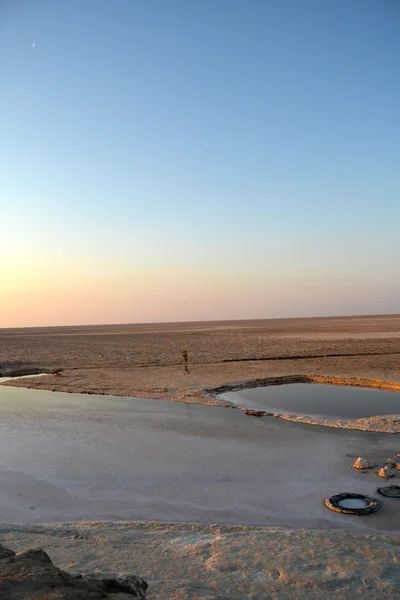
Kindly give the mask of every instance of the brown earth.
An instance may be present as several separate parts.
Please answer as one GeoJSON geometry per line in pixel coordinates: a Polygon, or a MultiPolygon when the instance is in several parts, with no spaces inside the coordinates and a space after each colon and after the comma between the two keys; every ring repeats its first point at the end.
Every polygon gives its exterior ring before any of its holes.
{"type": "Polygon", "coordinates": [[[0,329],[0,371],[3,375],[45,372],[64,369],[60,375],[37,379],[14,381],[11,385],[59,391],[145,397],[179,401],[222,404],[217,400],[210,400],[205,393],[221,386],[243,384],[259,379],[300,374],[325,377],[369,379],[375,381],[400,383],[400,315],[388,316],[266,320],[226,322],[128,325],[18,329],[0,329]],[[190,374],[185,374],[182,361],[182,350],[188,350],[190,374]]]}

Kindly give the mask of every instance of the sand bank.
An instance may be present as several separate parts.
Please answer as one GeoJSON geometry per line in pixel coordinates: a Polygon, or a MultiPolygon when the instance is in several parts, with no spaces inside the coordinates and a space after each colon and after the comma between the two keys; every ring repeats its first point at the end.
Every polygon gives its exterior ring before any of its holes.
{"type": "MultiPolygon", "coordinates": [[[[143,387],[128,384],[135,374],[113,369],[108,369],[101,372],[87,371],[83,374],[78,370],[63,372],[57,375],[36,375],[29,379],[29,376],[0,379],[1,385],[59,392],[124,396],[132,395],[138,397],[164,400],[229,408],[242,408],[228,403],[222,393],[254,387],[289,384],[298,382],[307,383],[323,383],[333,385],[354,386],[400,392],[400,384],[392,381],[375,380],[368,378],[301,374],[267,377],[259,377],[221,385],[201,388],[201,383],[194,372],[182,377],[182,373],[171,372],[171,368],[163,369],[164,382],[172,387],[143,387]]],[[[356,419],[326,419],[316,416],[288,414],[276,412],[264,415],[270,418],[279,418],[297,422],[336,428],[386,433],[400,433],[400,415],[396,414],[356,419]]],[[[248,375],[252,369],[247,369],[248,375]]],[[[209,372],[206,379],[210,378],[209,372]]]]}

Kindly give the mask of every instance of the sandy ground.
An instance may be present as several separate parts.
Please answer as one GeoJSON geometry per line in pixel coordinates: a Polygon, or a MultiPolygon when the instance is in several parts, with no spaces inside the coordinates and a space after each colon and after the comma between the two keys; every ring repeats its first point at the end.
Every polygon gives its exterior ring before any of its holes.
{"type": "MultiPolygon", "coordinates": [[[[379,387],[390,382],[396,387],[400,382],[400,316],[316,319],[73,328],[0,330],[0,373],[49,371],[59,368],[66,369],[62,375],[10,382],[18,386],[61,391],[108,394],[199,403],[222,403],[208,395],[216,388],[242,386],[260,379],[302,374],[327,380],[359,378],[379,387]],[[189,351],[190,376],[183,373],[180,353],[184,349],[189,351]]],[[[140,575],[150,582],[150,598],[252,599],[265,598],[398,598],[400,593],[399,538],[353,532],[341,521],[346,530],[219,527],[181,524],[83,523],[54,526],[2,526],[0,542],[14,549],[22,549],[29,545],[42,546],[59,566],[83,572],[99,569],[108,572],[129,571],[140,575]]],[[[369,451],[374,447],[373,437],[390,441],[390,451],[397,437],[381,434],[328,430],[334,435],[364,435],[370,442],[369,451]]],[[[269,427],[268,420],[251,418],[229,410],[256,427],[269,427]]],[[[10,440],[1,456],[18,456],[10,440]]],[[[390,500],[390,511],[394,509],[392,524],[398,521],[397,500],[390,500]]],[[[274,426],[309,427],[301,424],[285,423],[270,419],[274,426]]],[[[335,471],[331,481],[336,483],[335,475],[341,476],[337,457],[331,464],[335,471]]],[[[298,474],[311,473],[312,463],[305,461],[298,474]]],[[[313,426],[308,440],[314,439],[316,431],[325,429],[313,426]]],[[[370,489],[368,478],[378,477],[371,473],[362,482],[370,489]]]]}
{"type": "Polygon", "coordinates": [[[148,600],[257,600],[261,599],[290,600],[354,600],[395,600],[400,595],[400,539],[391,537],[362,535],[340,531],[293,530],[278,528],[258,528],[155,523],[108,523],[93,522],[57,525],[23,526],[0,525],[1,542],[17,551],[30,547],[41,547],[50,554],[55,564],[71,572],[112,574],[119,573],[136,573],[149,583],[148,600]]]}

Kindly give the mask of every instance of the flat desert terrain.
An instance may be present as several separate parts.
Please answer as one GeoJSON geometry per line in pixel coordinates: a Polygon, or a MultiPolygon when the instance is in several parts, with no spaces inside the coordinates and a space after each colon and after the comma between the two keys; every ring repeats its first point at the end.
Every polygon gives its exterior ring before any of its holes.
{"type": "Polygon", "coordinates": [[[0,388],[2,485],[0,496],[4,524],[0,526],[0,542],[18,552],[28,546],[43,547],[57,565],[72,572],[134,573],[149,581],[149,599],[253,600],[260,598],[394,599],[400,595],[399,500],[387,499],[376,515],[349,518],[326,510],[321,499],[333,488],[372,494],[381,481],[376,472],[360,473],[351,467],[355,457],[363,453],[379,462],[400,452],[396,434],[400,426],[392,419],[354,428],[338,422],[339,430],[270,418],[257,419],[225,408],[227,404],[217,394],[259,384],[296,379],[400,390],[400,315],[385,316],[224,322],[68,327],[0,330],[0,373],[4,376],[45,372],[47,376],[6,381],[0,388]],[[189,373],[185,373],[181,351],[187,350],[189,373]],[[143,399],[131,405],[130,396],[143,399]],[[102,395],[82,398],[79,393],[102,395]],[[190,406],[157,401],[184,402],[190,406]],[[46,390],[71,394],[49,394],[46,390]],[[15,388],[36,388],[35,392],[15,388]]]}
{"type": "Polygon", "coordinates": [[[230,385],[241,384],[259,379],[301,374],[313,376],[368,379],[385,382],[400,382],[400,315],[387,316],[291,319],[153,324],[11,329],[0,329],[0,371],[1,375],[47,372],[57,369],[64,369],[59,376],[33,380],[13,381],[12,385],[71,392],[135,396],[190,402],[204,402],[204,391],[230,385]],[[184,349],[188,352],[190,374],[185,374],[181,354],[184,349]]]}

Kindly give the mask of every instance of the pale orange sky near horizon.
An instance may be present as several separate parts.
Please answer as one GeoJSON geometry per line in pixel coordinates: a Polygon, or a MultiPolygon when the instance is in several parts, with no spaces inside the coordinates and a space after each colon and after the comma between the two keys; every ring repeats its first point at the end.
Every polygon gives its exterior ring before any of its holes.
{"type": "Polygon", "coordinates": [[[320,254],[304,241],[295,252],[295,243],[286,244],[286,254],[279,256],[272,244],[265,253],[258,249],[240,246],[235,250],[230,246],[215,253],[206,250],[200,255],[191,254],[189,245],[187,252],[155,251],[140,255],[134,260],[131,252],[124,252],[118,246],[112,249],[97,247],[93,254],[88,247],[80,253],[51,253],[49,249],[34,248],[27,254],[23,246],[14,244],[13,256],[2,266],[0,297],[0,327],[19,327],[119,323],[185,321],[369,314],[392,314],[398,312],[400,304],[400,287],[392,276],[395,270],[396,256],[386,261],[384,255],[375,252],[375,265],[355,251],[345,262],[344,254],[349,254],[349,247],[344,245],[333,253],[331,240],[327,239],[328,251],[320,254]]]}
{"type": "MultiPolygon", "coordinates": [[[[192,274],[176,273],[137,273],[128,277],[122,274],[104,279],[83,272],[72,274],[60,267],[56,272],[43,273],[40,283],[35,273],[30,277],[19,277],[15,285],[4,286],[0,295],[0,327],[76,325],[118,323],[185,321],[343,315],[360,314],[374,314],[377,302],[382,302],[384,288],[367,280],[332,279],[311,276],[294,279],[261,278],[255,273],[241,277],[239,281],[231,277],[222,278],[214,271],[212,276],[200,272],[192,274]]],[[[395,313],[399,304],[395,302],[387,302],[385,313],[395,313]]],[[[386,290],[392,300],[394,294],[386,290]]]]}

